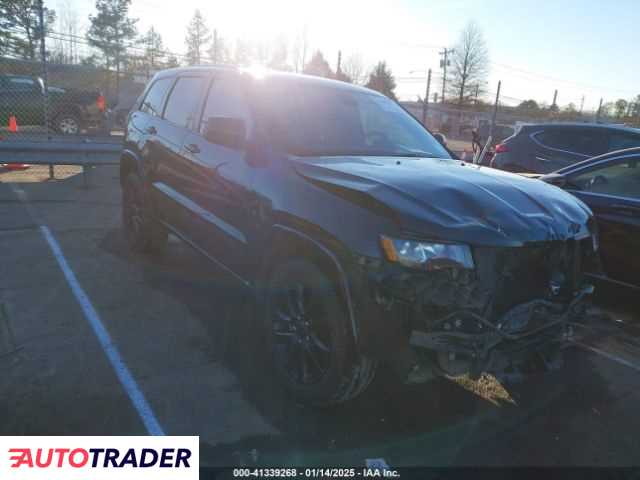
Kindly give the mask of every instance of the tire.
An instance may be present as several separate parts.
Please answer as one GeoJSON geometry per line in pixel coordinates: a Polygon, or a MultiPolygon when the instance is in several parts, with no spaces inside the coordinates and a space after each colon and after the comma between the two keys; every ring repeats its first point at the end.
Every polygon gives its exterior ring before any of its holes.
{"type": "Polygon", "coordinates": [[[275,267],[269,276],[265,301],[267,347],[278,381],[300,402],[316,406],[329,406],[345,402],[354,398],[365,390],[373,380],[376,369],[375,362],[356,353],[350,329],[350,324],[344,302],[338,293],[339,289],[328,275],[315,264],[305,260],[292,260],[275,267]]]}
{"type": "Polygon", "coordinates": [[[55,118],[54,123],[54,127],[55,131],[62,134],[73,135],[79,134],[81,132],[82,126],[79,116],[73,113],[66,113],[64,112],[59,114],[55,118]]]}
{"type": "Polygon", "coordinates": [[[122,211],[122,221],[126,239],[130,249],[137,253],[152,253],[158,255],[163,254],[168,240],[168,233],[165,227],[152,217],[152,211],[148,197],[145,193],[141,179],[134,173],[129,173],[126,177],[123,184],[122,211]]]}

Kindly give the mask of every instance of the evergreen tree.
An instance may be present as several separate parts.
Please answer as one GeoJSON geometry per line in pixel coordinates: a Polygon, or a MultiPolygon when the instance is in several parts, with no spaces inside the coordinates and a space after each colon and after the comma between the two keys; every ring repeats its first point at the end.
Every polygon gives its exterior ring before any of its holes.
{"type": "Polygon", "coordinates": [[[166,64],[163,60],[165,53],[165,49],[161,35],[152,26],[143,37],[142,35],[141,42],[144,46],[143,65],[147,73],[151,72],[157,69],[164,68],[166,64]]]}
{"type": "MultiPolygon", "coordinates": [[[[0,0],[0,54],[6,54],[32,60],[39,59],[40,43],[42,36],[39,20],[39,0],[0,0]]],[[[56,15],[54,10],[44,7],[45,35],[55,20],[56,15]]]]}
{"type": "Polygon", "coordinates": [[[394,91],[396,87],[396,83],[391,71],[387,66],[386,62],[380,61],[374,68],[369,77],[366,87],[377,91],[385,95],[394,100],[397,100],[394,91]]]}
{"type": "Polygon", "coordinates": [[[120,72],[122,64],[127,62],[126,46],[125,42],[134,40],[137,33],[136,25],[137,19],[128,18],[131,0],[97,0],[95,5],[98,14],[89,16],[90,26],[87,35],[88,42],[102,53],[103,61],[108,70],[115,66],[117,72],[120,72]]]}
{"type": "Polygon", "coordinates": [[[285,37],[280,37],[276,39],[274,47],[271,53],[271,57],[268,63],[268,67],[277,70],[286,71],[290,71],[293,69],[287,64],[288,52],[287,43],[285,37]]]}
{"type": "Polygon", "coordinates": [[[187,48],[187,61],[189,65],[197,65],[201,63],[208,44],[211,40],[211,35],[205,21],[204,17],[197,8],[187,28],[187,34],[185,40],[187,48]]]}
{"type": "Polygon", "coordinates": [[[233,63],[238,66],[248,66],[252,63],[252,58],[251,49],[248,43],[244,40],[238,39],[236,42],[236,46],[233,59],[233,63]]]}
{"type": "Polygon", "coordinates": [[[310,61],[305,66],[302,73],[328,78],[333,78],[333,73],[327,61],[324,57],[321,51],[316,51],[313,55],[310,61]]]}

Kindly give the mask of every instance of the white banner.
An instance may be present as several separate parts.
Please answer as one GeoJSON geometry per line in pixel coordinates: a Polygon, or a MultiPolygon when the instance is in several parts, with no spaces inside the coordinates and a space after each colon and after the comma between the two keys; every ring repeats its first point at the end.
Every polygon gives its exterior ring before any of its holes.
{"type": "Polygon", "coordinates": [[[0,479],[37,480],[86,480],[117,479],[192,480],[199,478],[199,436],[62,436],[4,437],[0,436],[0,479]]]}

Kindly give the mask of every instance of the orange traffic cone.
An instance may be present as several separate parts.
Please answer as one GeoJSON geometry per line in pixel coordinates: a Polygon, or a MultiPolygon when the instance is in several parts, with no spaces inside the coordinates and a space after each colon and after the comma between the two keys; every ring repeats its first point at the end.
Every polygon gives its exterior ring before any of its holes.
{"type": "Polygon", "coordinates": [[[29,165],[25,164],[11,163],[7,163],[9,164],[5,164],[5,168],[12,171],[17,170],[25,170],[29,168],[29,165]]]}
{"type": "MultiPolygon", "coordinates": [[[[9,118],[9,122],[8,129],[10,133],[17,133],[18,131],[17,119],[13,114],[9,118]]],[[[25,164],[9,163],[4,166],[9,170],[23,170],[29,168],[29,166],[25,164]]]]}

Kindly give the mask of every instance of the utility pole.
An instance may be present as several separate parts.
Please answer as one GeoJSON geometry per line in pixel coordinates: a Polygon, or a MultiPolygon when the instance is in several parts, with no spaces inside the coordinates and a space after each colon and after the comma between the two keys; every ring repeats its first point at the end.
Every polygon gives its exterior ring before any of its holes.
{"type": "Polygon", "coordinates": [[[42,66],[42,76],[44,92],[43,93],[43,115],[46,132],[48,133],[49,129],[49,103],[48,80],[48,72],[46,54],[46,47],[45,36],[46,32],[44,20],[44,9],[43,0],[39,0],[38,3],[39,27],[40,31],[40,50],[42,66]]]}
{"type": "Polygon", "coordinates": [[[474,97],[474,104],[476,107],[478,103],[479,89],[479,84],[476,84],[475,92],[474,97]]]}
{"type": "Polygon", "coordinates": [[[342,54],[341,56],[341,52],[339,49],[338,54],[336,70],[336,76],[338,76],[340,74],[341,70],[341,60],[342,54]]]}
{"type": "Polygon", "coordinates": [[[498,82],[498,83],[493,113],[492,118],[492,120],[490,128],[489,137],[493,137],[494,127],[495,127],[498,107],[501,87],[501,81],[498,82]]]}
{"type": "Polygon", "coordinates": [[[558,90],[556,89],[554,92],[553,100],[552,105],[552,107],[555,106],[557,107],[556,101],[557,101],[558,90]]]}
{"type": "Polygon", "coordinates": [[[150,57],[150,61],[147,67],[147,80],[151,77],[151,70],[153,70],[155,65],[155,51],[154,47],[155,31],[153,25],[150,30],[150,34],[148,40],[147,48],[149,49],[150,57]]]}
{"type": "Polygon", "coordinates": [[[450,61],[448,59],[448,55],[454,52],[456,50],[452,49],[443,48],[443,49],[439,54],[443,57],[440,61],[440,66],[443,70],[443,77],[442,88],[441,103],[445,103],[445,96],[446,80],[447,68],[450,64],[450,61]]]}
{"type": "Polygon", "coordinates": [[[581,99],[580,110],[579,109],[580,114],[582,114],[584,105],[585,98],[584,94],[581,99]]]}
{"type": "Polygon", "coordinates": [[[603,102],[603,98],[601,98],[599,104],[599,105],[596,116],[596,123],[599,123],[602,107],[603,102]]]}
{"type": "Polygon", "coordinates": [[[423,104],[422,115],[422,123],[425,127],[426,125],[427,117],[427,113],[429,100],[431,80],[431,78],[432,72],[430,68],[428,71],[426,91],[424,100],[423,104]]]}
{"type": "Polygon", "coordinates": [[[216,64],[218,63],[218,42],[217,29],[214,29],[213,34],[213,63],[216,64]]]}

